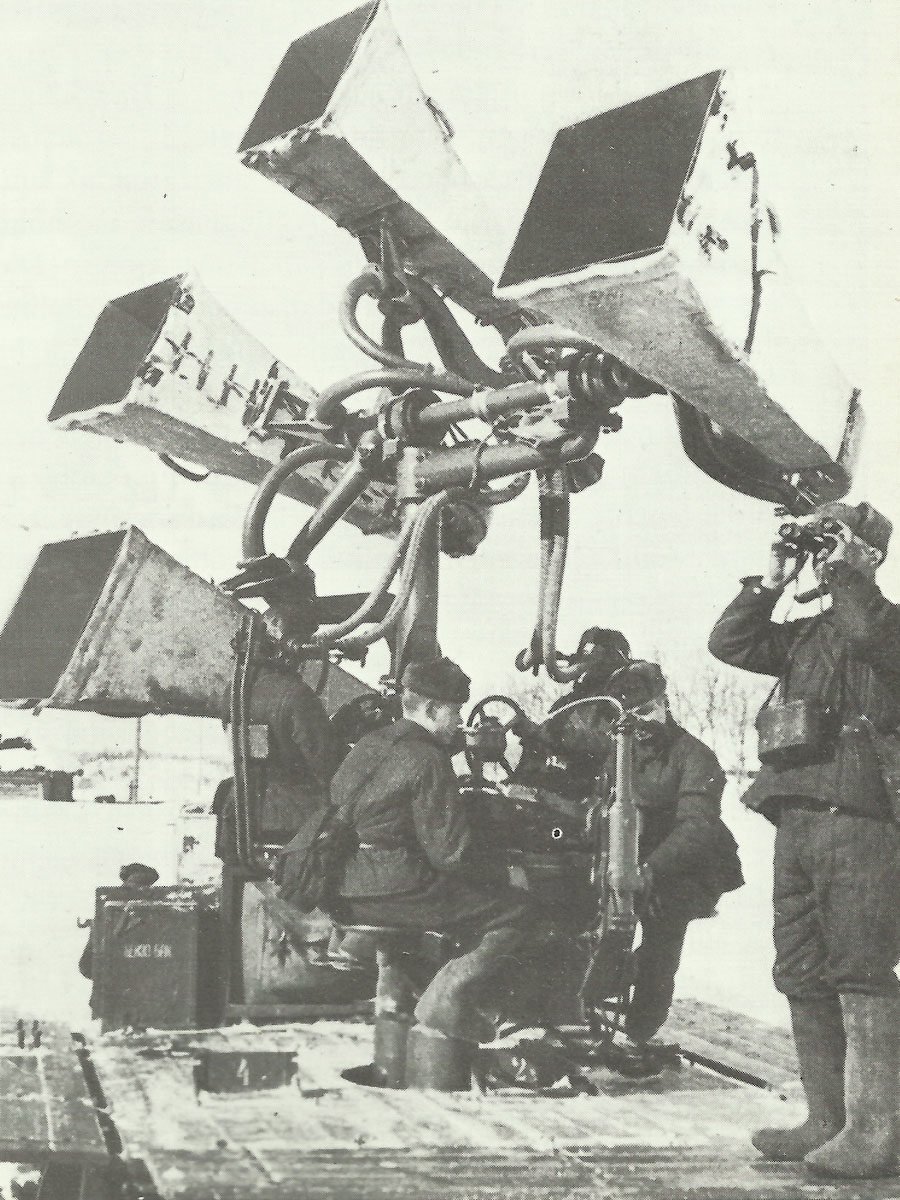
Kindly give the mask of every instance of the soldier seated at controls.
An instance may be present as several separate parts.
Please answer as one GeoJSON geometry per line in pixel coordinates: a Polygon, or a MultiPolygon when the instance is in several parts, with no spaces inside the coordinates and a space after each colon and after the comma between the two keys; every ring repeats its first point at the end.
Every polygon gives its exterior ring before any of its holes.
{"type": "Polygon", "coordinates": [[[527,939],[529,912],[527,895],[506,885],[486,885],[472,866],[473,832],[452,768],[451,749],[459,735],[461,707],[469,698],[470,679],[454,662],[445,658],[409,664],[401,679],[402,720],[362,736],[339,767],[332,782],[332,803],[348,812],[359,844],[345,865],[340,889],[341,918],[349,923],[445,932],[465,948],[461,955],[442,966],[422,994],[414,1013],[419,1023],[448,1037],[474,1043],[493,1040],[494,1026],[487,1013],[499,1004],[500,981],[514,967],[527,939]]]}

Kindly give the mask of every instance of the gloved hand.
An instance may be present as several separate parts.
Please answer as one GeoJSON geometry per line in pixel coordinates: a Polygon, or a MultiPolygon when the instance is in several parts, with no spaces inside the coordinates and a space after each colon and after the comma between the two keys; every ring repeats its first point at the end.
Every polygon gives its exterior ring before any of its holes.
{"type": "Polygon", "coordinates": [[[803,557],[794,546],[779,537],[771,546],[769,562],[766,571],[761,580],[761,586],[769,590],[782,591],[798,574],[803,562],[803,557]]]}
{"type": "Polygon", "coordinates": [[[515,719],[510,727],[510,731],[524,743],[540,743],[544,737],[543,727],[524,715],[515,719]]]}

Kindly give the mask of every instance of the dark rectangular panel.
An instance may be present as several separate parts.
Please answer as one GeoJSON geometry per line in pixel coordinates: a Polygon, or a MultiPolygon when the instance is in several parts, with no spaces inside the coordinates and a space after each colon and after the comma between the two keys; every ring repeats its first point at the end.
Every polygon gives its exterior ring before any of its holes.
{"type": "Polygon", "coordinates": [[[94,608],[126,534],[125,529],[48,545],[43,547],[0,636],[0,701],[48,698],[66,666],[94,608]]]}
{"type": "Polygon", "coordinates": [[[159,331],[174,298],[179,281],[176,277],[118,298],[106,305],[71,369],[49,415],[51,421],[67,414],[91,409],[120,401],[127,393],[159,331]]]}
{"type": "Polygon", "coordinates": [[[101,1016],[104,1031],[131,1026],[146,1028],[190,1028],[214,1018],[218,1001],[219,969],[217,912],[210,907],[210,899],[198,889],[154,887],[137,893],[120,888],[98,888],[94,925],[92,930],[95,1015],[101,1016]]]}
{"type": "Polygon", "coordinates": [[[285,55],[239,147],[240,152],[313,121],[322,116],[348,63],[358,39],[375,9],[376,4],[368,3],[312,31],[292,44],[285,55]]]}
{"type": "Polygon", "coordinates": [[[713,72],[565,128],[557,134],[499,282],[501,287],[578,270],[588,266],[641,257],[664,245],[721,72],[713,72]]]}

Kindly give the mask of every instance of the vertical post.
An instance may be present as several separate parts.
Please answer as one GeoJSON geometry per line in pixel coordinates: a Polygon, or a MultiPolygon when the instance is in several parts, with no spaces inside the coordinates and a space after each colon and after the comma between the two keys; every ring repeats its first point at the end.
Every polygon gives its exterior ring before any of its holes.
{"type": "Polygon", "coordinates": [[[410,599],[397,624],[392,655],[392,676],[399,681],[407,663],[437,657],[440,653],[437,637],[440,537],[440,521],[435,521],[432,530],[426,534],[421,549],[410,599]]]}
{"type": "Polygon", "coordinates": [[[632,779],[632,731],[620,720],[616,735],[616,789],[615,800],[609,811],[609,863],[608,874],[609,888],[613,902],[609,923],[612,928],[633,928],[636,917],[635,897],[641,886],[639,870],[639,814],[633,798],[632,779]]]}
{"type": "Polygon", "coordinates": [[[133,772],[131,781],[129,785],[129,803],[135,803],[138,801],[141,748],[141,718],[137,717],[136,724],[134,756],[133,772]]]}

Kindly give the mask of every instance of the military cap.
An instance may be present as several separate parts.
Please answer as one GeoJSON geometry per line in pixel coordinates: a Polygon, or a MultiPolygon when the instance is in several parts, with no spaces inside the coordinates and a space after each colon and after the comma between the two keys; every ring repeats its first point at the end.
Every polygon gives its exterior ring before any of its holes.
{"type": "Polygon", "coordinates": [[[402,687],[429,699],[451,703],[464,703],[469,700],[471,680],[456,663],[445,657],[436,659],[409,663],[405,669],[401,681],[402,687]]]}
{"type": "Polygon", "coordinates": [[[585,631],[579,643],[578,656],[584,666],[584,678],[595,684],[605,683],[614,672],[630,660],[630,644],[621,631],[596,627],[591,627],[585,631]]]}
{"type": "Polygon", "coordinates": [[[880,551],[882,556],[886,556],[892,531],[892,522],[872,506],[864,502],[854,505],[837,502],[821,505],[814,513],[815,520],[831,517],[846,525],[854,535],[870,546],[880,551]]]}
{"type": "Polygon", "coordinates": [[[634,660],[614,673],[609,682],[610,692],[622,701],[623,705],[628,709],[632,709],[664,695],[666,691],[666,679],[658,664],[642,660],[634,660]]]}
{"type": "Polygon", "coordinates": [[[123,884],[134,876],[139,876],[140,882],[136,886],[151,886],[159,880],[159,874],[154,868],[142,863],[130,863],[120,867],[119,876],[123,884]]]}

